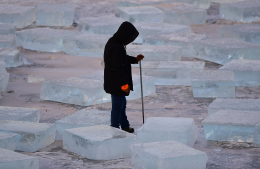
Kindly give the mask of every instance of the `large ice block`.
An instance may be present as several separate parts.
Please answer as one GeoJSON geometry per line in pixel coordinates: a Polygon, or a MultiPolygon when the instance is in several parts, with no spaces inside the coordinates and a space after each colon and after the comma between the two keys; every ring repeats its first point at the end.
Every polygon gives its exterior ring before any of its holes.
{"type": "Polygon", "coordinates": [[[9,48],[0,48],[0,59],[4,59],[5,61],[6,66],[7,68],[12,67],[17,67],[23,65],[23,62],[22,57],[19,51],[15,49],[9,48]]]}
{"type": "Polygon", "coordinates": [[[39,122],[40,118],[40,109],[27,108],[19,107],[14,107],[0,106],[0,120],[9,120],[24,121],[35,122],[39,122]]]}
{"type": "Polygon", "coordinates": [[[259,133],[256,129],[257,124],[260,124],[260,111],[250,111],[230,110],[221,110],[217,112],[208,117],[202,121],[204,132],[205,137],[207,140],[226,141],[241,142],[254,143],[254,138],[260,136],[260,131],[259,133]]]}
{"type": "Polygon", "coordinates": [[[81,18],[79,21],[79,25],[78,30],[81,32],[92,33],[101,34],[105,34],[112,35],[117,31],[119,27],[124,21],[124,20],[113,15],[105,15],[103,16],[91,17],[85,18],[81,18]]]}
{"type": "Polygon", "coordinates": [[[37,158],[36,157],[32,157],[22,154],[18,153],[8,150],[0,148],[0,168],[3,169],[39,169],[39,163],[37,158]]]}
{"type": "Polygon", "coordinates": [[[159,33],[152,35],[148,36],[145,38],[144,39],[144,44],[157,45],[169,45],[182,47],[182,56],[190,57],[194,57],[196,53],[195,52],[194,47],[196,43],[200,40],[206,39],[206,36],[192,33],[188,34],[178,33],[172,32],[174,33],[167,32],[163,32],[165,33],[159,33]]]}
{"type": "Polygon", "coordinates": [[[74,128],[85,127],[89,126],[102,125],[109,125],[111,124],[110,120],[110,116],[111,112],[106,111],[92,110],[84,109],[66,117],[55,122],[56,128],[56,140],[61,140],[63,139],[62,135],[63,135],[64,130],[74,128]]]}
{"type": "Polygon", "coordinates": [[[32,50],[50,52],[58,52],[63,51],[63,40],[65,37],[77,34],[77,32],[65,30],[58,29],[44,28],[39,28],[35,29],[30,29],[16,32],[16,45],[17,47],[22,46],[23,48],[32,50]]]}
{"type": "Polygon", "coordinates": [[[260,12],[259,14],[260,6],[260,1],[258,0],[248,0],[250,1],[246,1],[231,3],[226,3],[220,4],[220,10],[219,8],[220,14],[220,16],[224,19],[233,21],[244,22],[244,23],[255,22],[260,21],[260,12]]]}
{"type": "Polygon", "coordinates": [[[175,141],[163,141],[161,142],[156,142],[140,144],[135,144],[130,147],[132,163],[136,169],[168,169],[172,168],[177,169],[205,169],[208,158],[206,153],[200,151],[175,141]]]}
{"type": "Polygon", "coordinates": [[[164,22],[168,23],[184,25],[202,25],[206,23],[207,15],[207,11],[204,9],[198,8],[192,5],[185,3],[166,3],[168,4],[153,5],[158,8],[164,12],[164,22]]]}
{"type": "Polygon", "coordinates": [[[168,141],[173,140],[189,146],[192,147],[196,141],[197,137],[196,127],[193,119],[191,118],[184,118],[162,117],[148,117],[145,122],[143,126],[137,130],[137,135],[140,140],[140,142],[145,143],[151,142],[168,141]]]}
{"type": "Polygon", "coordinates": [[[143,21],[152,22],[164,22],[164,12],[157,8],[153,6],[140,6],[138,7],[118,7],[116,11],[116,16],[121,18],[132,23],[134,23],[143,21]]]}
{"type": "Polygon", "coordinates": [[[19,140],[20,136],[19,138],[19,135],[12,133],[6,133],[0,132],[0,148],[2,148],[14,151],[16,149],[16,145],[19,140]]]}
{"type": "Polygon", "coordinates": [[[6,34],[4,35],[11,34],[15,34],[16,30],[16,26],[13,24],[0,24],[0,34],[6,34]]]}
{"type": "Polygon", "coordinates": [[[15,36],[13,35],[4,35],[0,34],[0,48],[2,47],[15,48],[16,44],[15,36]]]}
{"type": "Polygon", "coordinates": [[[9,73],[0,73],[0,91],[5,91],[7,87],[7,85],[9,81],[9,73]]]}
{"type": "Polygon", "coordinates": [[[260,58],[260,45],[247,42],[239,41],[235,39],[209,39],[205,40],[199,41],[196,44],[195,48],[196,52],[196,56],[194,57],[201,59],[216,63],[223,65],[224,65],[232,60],[237,59],[242,59],[259,60],[260,58]]]}
{"type": "Polygon", "coordinates": [[[63,41],[64,46],[64,50],[66,54],[79,56],[92,57],[103,57],[104,51],[105,46],[110,37],[112,36],[108,35],[100,34],[86,33],[82,33],[84,34],[79,34],[77,35],[64,38],[64,43],[63,41]]]}
{"type": "Polygon", "coordinates": [[[218,34],[220,38],[233,38],[239,40],[245,41],[253,43],[260,44],[260,25],[258,24],[240,24],[238,25],[234,25],[222,26],[218,28],[218,34]]]}
{"type": "Polygon", "coordinates": [[[96,126],[84,127],[72,129],[68,129],[64,131],[63,138],[63,147],[64,149],[85,157],[89,159],[100,160],[106,160],[122,158],[130,157],[129,147],[133,144],[139,143],[138,142],[137,136],[119,129],[104,125],[98,125],[96,126]]]}
{"type": "Polygon", "coordinates": [[[225,97],[235,97],[235,85],[234,74],[232,71],[216,70],[218,71],[208,70],[195,70],[191,72],[192,86],[193,92],[193,96],[199,98],[206,98],[225,97]]]}
{"type": "Polygon", "coordinates": [[[40,123],[24,121],[3,120],[0,120],[0,130],[1,132],[12,133],[16,133],[20,135],[20,139],[18,143],[17,142],[17,146],[16,150],[30,152],[34,152],[39,150],[51,144],[55,141],[55,132],[56,132],[54,124],[40,123]]]}

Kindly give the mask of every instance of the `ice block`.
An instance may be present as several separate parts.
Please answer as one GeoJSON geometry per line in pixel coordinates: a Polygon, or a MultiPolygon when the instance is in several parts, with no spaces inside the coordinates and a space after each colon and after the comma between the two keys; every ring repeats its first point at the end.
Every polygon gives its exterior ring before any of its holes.
{"type": "Polygon", "coordinates": [[[7,85],[9,81],[9,73],[0,73],[0,91],[5,91],[7,87],[7,85]]]}
{"type": "Polygon", "coordinates": [[[17,67],[23,65],[23,62],[22,57],[19,51],[15,49],[9,48],[0,48],[0,59],[4,59],[5,60],[5,64],[7,68],[12,67],[17,67]]]}
{"type": "Polygon", "coordinates": [[[15,34],[16,30],[16,26],[13,24],[1,24],[0,22],[0,34],[5,34],[3,35],[11,34],[15,34]]]}
{"type": "Polygon", "coordinates": [[[0,132],[0,150],[1,148],[10,150],[14,151],[16,149],[16,145],[19,140],[20,136],[16,134],[12,133],[6,133],[0,132]]]}
{"type": "MultiPolygon", "coordinates": [[[[7,73],[6,68],[5,59],[3,58],[1,59],[0,57],[0,73],[7,73]]],[[[0,49],[1,49],[1,48],[0,47],[0,49]]]]}
{"type": "Polygon", "coordinates": [[[0,34],[0,48],[3,47],[11,48],[15,48],[16,43],[15,36],[10,34],[11,35],[4,35],[0,34]]]}
{"type": "Polygon", "coordinates": [[[30,83],[40,83],[46,80],[45,79],[45,78],[42,77],[37,75],[28,75],[27,82],[30,83]]]}

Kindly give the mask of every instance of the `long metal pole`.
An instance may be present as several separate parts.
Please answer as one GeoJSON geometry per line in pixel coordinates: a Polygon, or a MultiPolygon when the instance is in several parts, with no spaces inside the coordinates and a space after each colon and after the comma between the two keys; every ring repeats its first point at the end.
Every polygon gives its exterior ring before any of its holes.
{"type": "Polygon", "coordinates": [[[142,106],[142,111],[143,121],[143,125],[144,123],[144,109],[143,96],[143,92],[142,79],[142,71],[141,64],[141,60],[139,61],[140,73],[140,80],[141,88],[141,92],[142,106]]]}

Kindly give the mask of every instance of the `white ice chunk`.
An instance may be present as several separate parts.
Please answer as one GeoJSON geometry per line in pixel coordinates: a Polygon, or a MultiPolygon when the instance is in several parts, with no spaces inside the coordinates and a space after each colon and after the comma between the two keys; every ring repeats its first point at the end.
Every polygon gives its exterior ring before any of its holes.
{"type": "Polygon", "coordinates": [[[7,68],[12,67],[17,67],[23,65],[22,57],[20,52],[18,50],[10,48],[0,48],[0,60],[1,58],[5,60],[6,66],[7,68]]]}
{"type": "Polygon", "coordinates": [[[46,80],[44,79],[46,78],[40,77],[42,76],[32,75],[28,75],[28,77],[27,82],[30,83],[40,83],[46,80]]]}
{"type": "Polygon", "coordinates": [[[136,169],[168,169],[172,168],[177,169],[205,169],[208,158],[206,153],[200,151],[175,141],[164,141],[162,142],[158,142],[139,144],[135,144],[130,147],[132,163],[136,169]]]}
{"type": "Polygon", "coordinates": [[[9,73],[0,73],[0,91],[5,91],[7,87],[7,85],[9,81],[9,73]]]}
{"type": "Polygon", "coordinates": [[[11,35],[4,35],[0,34],[0,48],[3,47],[11,48],[15,48],[16,44],[15,36],[10,34],[11,35]]]}
{"type": "Polygon", "coordinates": [[[0,24],[0,34],[15,34],[16,30],[16,26],[13,24],[0,24]]]}
{"type": "Polygon", "coordinates": [[[109,126],[101,125],[96,126],[84,127],[78,128],[65,130],[63,136],[63,147],[64,149],[85,157],[89,159],[100,160],[106,160],[122,158],[130,157],[130,152],[129,147],[133,144],[139,143],[138,142],[137,136],[119,129],[109,126]]]}
{"type": "Polygon", "coordinates": [[[106,111],[93,110],[83,109],[73,114],[59,120],[55,122],[56,128],[56,140],[62,140],[62,137],[64,130],[69,129],[83,127],[99,125],[110,125],[110,112],[106,111]]]}
{"type": "Polygon", "coordinates": [[[143,126],[137,130],[137,135],[140,140],[140,142],[145,143],[151,142],[168,141],[173,140],[189,146],[192,147],[196,141],[197,137],[196,127],[193,119],[191,118],[183,118],[163,117],[151,117],[147,118],[143,126]]]}
{"type": "Polygon", "coordinates": [[[219,71],[205,70],[193,70],[191,73],[192,84],[193,94],[194,97],[203,98],[227,97],[235,97],[235,86],[234,73],[231,71],[217,70],[219,71]]]}
{"type": "Polygon", "coordinates": [[[0,132],[0,148],[6,149],[14,151],[16,149],[16,145],[19,140],[20,136],[19,138],[19,135],[12,133],[6,133],[0,132]]]}

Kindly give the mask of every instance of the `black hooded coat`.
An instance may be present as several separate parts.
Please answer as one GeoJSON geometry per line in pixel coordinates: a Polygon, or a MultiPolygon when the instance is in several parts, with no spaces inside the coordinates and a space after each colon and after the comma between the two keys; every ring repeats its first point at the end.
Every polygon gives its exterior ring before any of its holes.
{"type": "Polygon", "coordinates": [[[104,61],[105,65],[104,72],[104,90],[108,93],[115,95],[127,96],[130,95],[121,90],[121,86],[128,84],[131,90],[133,91],[132,72],[131,68],[131,64],[137,64],[138,62],[136,58],[131,56],[127,56],[125,46],[134,41],[139,34],[139,33],[133,25],[129,22],[123,22],[116,33],[110,38],[106,44],[104,52],[104,61]]]}

